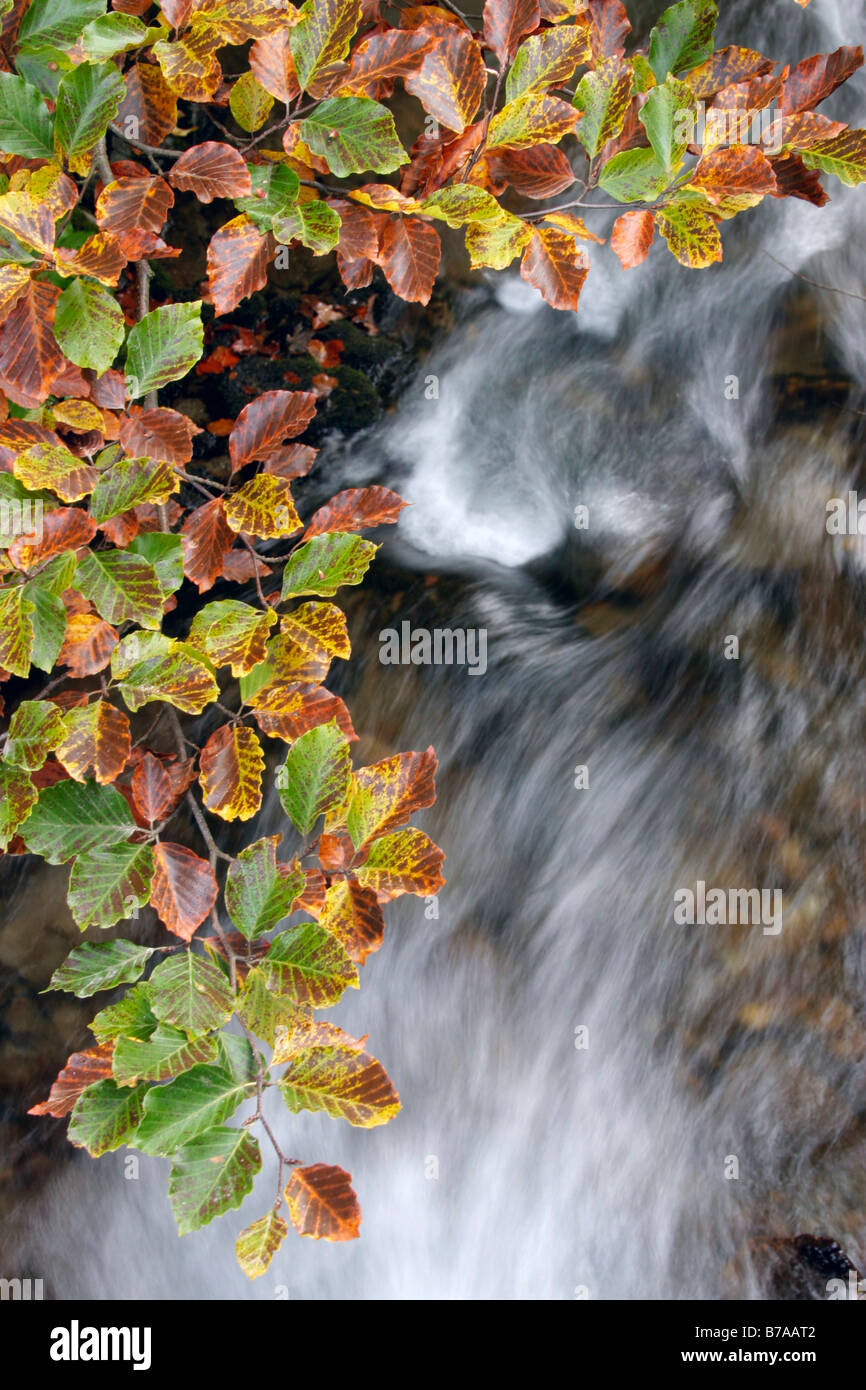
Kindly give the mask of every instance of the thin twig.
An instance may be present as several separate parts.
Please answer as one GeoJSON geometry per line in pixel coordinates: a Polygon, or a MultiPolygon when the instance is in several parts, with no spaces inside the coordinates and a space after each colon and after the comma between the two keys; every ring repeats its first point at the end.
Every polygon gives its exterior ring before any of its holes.
{"type": "Polygon", "coordinates": [[[787,266],[765,249],[764,254],[781,268],[793,276],[816,288],[856,299],[862,302],[866,302],[866,296],[848,290],[818,282],[787,266]]]}

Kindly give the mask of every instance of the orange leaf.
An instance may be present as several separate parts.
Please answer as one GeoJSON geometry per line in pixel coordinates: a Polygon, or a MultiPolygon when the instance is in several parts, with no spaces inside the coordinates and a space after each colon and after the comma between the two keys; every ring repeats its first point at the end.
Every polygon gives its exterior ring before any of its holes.
{"type": "Polygon", "coordinates": [[[419,68],[425,53],[431,49],[435,41],[436,29],[422,25],[415,29],[389,29],[368,34],[357,44],[351,55],[347,72],[340,79],[339,90],[341,94],[353,92],[370,96],[376,95],[375,88],[385,80],[401,77],[419,68]]]}
{"type": "Polygon", "coordinates": [[[614,224],[611,234],[611,246],[620,260],[624,269],[634,268],[639,265],[646,259],[653,241],[655,228],[652,215],[648,210],[629,212],[619,217],[614,224]]]}
{"type": "Polygon", "coordinates": [[[751,145],[737,145],[712,151],[703,156],[691,177],[691,185],[702,189],[713,203],[717,203],[728,197],[742,194],[761,195],[772,193],[776,186],[772,166],[758,147],[751,145]]]}
{"type": "Polygon", "coordinates": [[[359,847],[405,823],[415,810],[432,805],[435,799],[435,775],[437,763],[433,748],[424,751],[404,752],[356,771],[353,781],[353,793],[347,813],[347,824],[354,844],[359,847]]]}
{"type": "Polygon", "coordinates": [[[589,264],[585,254],[576,248],[573,238],[558,229],[541,228],[535,231],[524,255],[521,267],[521,277],[538,289],[545,301],[557,309],[577,310],[581,290],[588,274],[589,264]]]}
{"type": "Polygon", "coordinates": [[[236,198],[251,195],[251,178],[246,164],[239,152],[229,145],[221,142],[207,141],[189,147],[174,164],[168,176],[169,182],[180,191],[193,192],[201,203],[210,203],[215,198],[236,198]]]}
{"type": "Polygon", "coordinates": [[[115,286],[125,263],[126,257],[117,238],[112,234],[100,231],[87,239],[76,251],[59,247],[55,256],[62,273],[89,276],[110,287],[115,286]]]}
{"type": "Polygon", "coordinates": [[[76,508],[58,508],[43,515],[42,538],[34,542],[23,536],[14,542],[7,553],[14,564],[19,568],[26,571],[40,565],[53,556],[69,550],[76,550],[89,543],[98,529],[85,512],[76,508]]]}
{"type": "Polygon", "coordinates": [[[351,1175],[339,1167],[318,1163],[294,1169],[285,1190],[285,1197],[292,1224],[301,1235],[336,1242],[358,1238],[360,1232],[361,1210],[351,1184],[351,1175]]]}
{"type": "Polygon", "coordinates": [[[292,742],[310,729],[335,719],[340,729],[351,742],[357,739],[348,710],[342,700],[320,686],[287,693],[276,708],[258,707],[254,708],[254,716],[263,733],[292,742]]]}
{"type": "Polygon", "coordinates": [[[465,29],[449,24],[436,35],[434,46],[426,52],[419,70],[406,75],[404,82],[406,91],[417,97],[426,111],[449,130],[460,135],[476,114],[483,98],[487,76],[479,45],[465,29]]]}
{"type": "Polygon", "coordinates": [[[188,416],[168,408],[143,408],[132,406],[120,422],[120,441],[127,455],[167,461],[173,463],[186,463],[192,459],[192,437],[202,432],[188,416]]]}
{"type": "Polygon", "coordinates": [[[289,42],[289,28],[281,28],[273,33],[257,39],[252,45],[249,52],[250,69],[262,87],[278,100],[287,105],[297,97],[300,92],[289,42]]]}
{"type": "Polygon", "coordinates": [[[31,280],[0,329],[0,388],[13,403],[33,410],[43,404],[54,379],[64,367],[65,360],[55,340],[53,329],[55,310],[60,291],[57,286],[47,282],[31,280]]]}
{"type": "Polygon", "coordinates": [[[388,523],[397,523],[400,511],[408,504],[394,492],[381,486],[372,486],[365,488],[350,489],[337,494],[327,504],[316,511],[306,527],[305,539],[328,532],[339,531],[358,531],[388,523]]]}
{"type": "Polygon", "coordinates": [[[221,573],[225,560],[235,541],[235,534],[229,526],[225,516],[222,499],[218,498],[199,507],[188,516],[181,529],[184,558],[184,575],[203,592],[211,588],[221,573]]]}
{"type": "Polygon", "coordinates": [[[625,38],[631,29],[631,24],[622,0],[588,0],[588,7],[592,23],[592,47],[596,60],[604,58],[624,56],[625,38]]]}
{"type": "Polygon", "coordinates": [[[209,289],[215,311],[218,315],[230,312],[246,297],[265,286],[267,279],[267,269],[272,253],[273,237],[268,233],[262,233],[244,214],[224,224],[212,237],[207,250],[207,265],[209,289]]]}
{"type": "Polygon", "coordinates": [[[383,229],[378,260],[394,293],[402,299],[428,304],[434,286],[440,263],[441,245],[438,233],[430,223],[414,217],[390,217],[383,229]]]}
{"type": "Polygon", "coordinates": [[[519,149],[504,148],[491,150],[488,156],[488,168],[493,179],[512,186],[518,194],[535,199],[542,199],[562,193],[574,183],[575,177],[571,164],[563,152],[554,145],[543,143],[529,148],[519,149]]]}
{"type": "Polygon", "coordinates": [[[142,232],[159,233],[174,202],[174,196],[167,183],[161,177],[123,177],[104,187],[96,203],[96,217],[101,229],[114,235],[125,253],[134,256],[139,250],[142,232]]]}
{"type": "Polygon", "coordinates": [[[200,755],[200,780],[206,808],[228,821],[236,819],[248,820],[257,812],[261,804],[261,784],[264,765],[264,756],[257,735],[252,729],[239,725],[223,725],[209,738],[200,755]]]}
{"type": "Polygon", "coordinates": [[[104,785],[114,782],[128,762],[131,749],[130,725],[127,715],[104,700],[99,700],[91,704],[68,711],[64,719],[66,733],[62,743],[55,751],[55,756],[75,781],[84,782],[91,772],[97,782],[104,785]]]}
{"type": "Polygon", "coordinates": [[[132,795],[135,807],[146,822],[150,824],[163,819],[172,804],[174,797],[170,779],[160,760],[150,752],[146,752],[136,767],[131,780],[132,795]]]}
{"type": "Polygon", "coordinates": [[[88,1051],[72,1053],[52,1085],[47,1099],[29,1109],[27,1113],[34,1115],[50,1115],[60,1118],[70,1113],[82,1092],[93,1083],[112,1076],[113,1040],[88,1051]]]}
{"type": "Polygon", "coordinates": [[[378,950],[384,939],[385,918],[375,892],[362,886],[352,879],[339,879],[327,889],[323,907],[319,916],[320,924],[337,936],[354,962],[363,966],[368,955],[378,950]]]}
{"type": "Polygon", "coordinates": [[[178,844],[158,842],[153,849],[155,867],[150,901],[160,919],[170,931],[188,942],[200,924],[209,914],[217,898],[218,886],[210,864],[186,848],[178,844]]]}
{"type": "Polygon", "coordinates": [[[94,674],[106,667],[112,652],[118,641],[117,633],[113,627],[95,614],[83,612],[73,614],[68,618],[65,638],[58,657],[58,664],[68,666],[71,678],[78,679],[94,674]]]}
{"type": "Polygon", "coordinates": [[[279,453],[284,442],[302,433],[313,419],[316,409],[316,398],[313,392],[276,390],[263,393],[240,412],[229,440],[230,459],[233,471],[254,460],[261,461],[279,453]]]}
{"type": "Polygon", "coordinates": [[[851,76],[864,62],[863,48],[859,45],[855,47],[842,47],[828,55],[816,55],[802,61],[793,68],[784,83],[778,110],[784,115],[812,109],[825,99],[851,76]]]}
{"type": "Polygon", "coordinates": [[[521,39],[535,30],[541,21],[538,0],[485,0],[483,12],[483,32],[485,44],[495,53],[501,67],[509,65],[513,59],[521,39]]]}
{"type": "Polygon", "coordinates": [[[407,892],[420,896],[435,895],[445,882],[440,869],[445,855],[425,833],[415,828],[408,828],[384,836],[372,842],[365,862],[356,872],[357,880],[375,893],[381,903],[407,892]]]}
{"type": "Polygon", "coordinates": [[[160,68],[152,64],[140,62],[126,74],[126,96],[118,112],[117,123],[123,131],[136,131],[136,138],[147,144],[158,146],[177,125],[177,96],[167,84],[160,68]],[[129,124],[130,120],[136,122],[135,127],[129,124]]]}

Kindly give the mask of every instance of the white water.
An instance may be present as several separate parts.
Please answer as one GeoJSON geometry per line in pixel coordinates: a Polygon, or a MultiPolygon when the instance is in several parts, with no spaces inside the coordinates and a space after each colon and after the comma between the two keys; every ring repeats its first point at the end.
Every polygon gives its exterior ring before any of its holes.
{"type": "MultiPolygon", "coordinates": [[[[234,1234],[272,1201],[269,1170],[245,1209],[178,1241],[165,1194],[167,1164],[143,1159],[140,1181],[123,1179],[124,1155],[70,1165],[29,1210],[28,1262],[58,1296],[149,1298],[315,1298],[571,1298],[580,1285],[594,1298],[719,1298],[724,1264],[750,1235],[826,1230],[866,1256],[864,1139],[853,1118],[866,1099],[865,1073],[820,1040],[818,1027],[744,1035],[733,1026],[742,1008],[760,998],[785,1028],[787,1001],[864,990],[864,958],[852,945],[828,985],[815,942],[821,920],[812,905],[835,893],[848,917],[862,914],[863,658],[832,631],[841,606],[863,603],[823,530],[825,498],[848,487],[849,448],[816,423],[765,437],[775,327],[792,281],[762,250],[822,282],[864,291],[864,196],[835,187],[823,211],[795,201],[762,208],[725,228],[725,265],[690,275],[657,247],[648,266],[626,275],[599,248],[578,317],[552,314],[518,279],[499,278],[495,303],[470,294],[461,324],[424,367],[389,425],[330,461],[334,479],[385,478],[413,502],[391,553],[410,568],[469,575],[461,608],[441,611],[442,625],[487,626],[490,669],[482,680],[458,671],[415,672],[376,665],[376,632],[390,621],[369,608],[355,647],[371,664],[371,678],[351,704],[357,725],[390,749],[435,745],[442,761],[440,801],[423,822],[448,853],[439,920],[425,920],[423,900],[405,899],[391,909],[388,939],[334,1019],[369,1040],[397,1082],[405,1108],[389,1127],[365,1133],[316,1117],[279,1121],[293,1151],[350,1168],[365,1212],[361,1241],[342,1247],[289,1239],[267,1276],[252,1286],[232,1267],[234,1234]],[[804,874],[792,873],[783,938],[672,925],[672,892],[699,879],[753,887],[784,871],[765,818],[785,826],[782,841],[824,833],[804,874]],[[571,606],[588,572],[617,579],[644,555],[666,548],[674,558],[669,588],[620,629],[592,639],[576,626],[571,606]],[[734,670],[719,658],[724,634],[739,633],[744,654],[734,670]],[[575,504],[590,506],[590,533],[573,530],[575,504]],[[573,790],[572,767],[589,764],[590,791],[573,790]],[[424,376],[439,376],[439,401],[424,399],[424,376]],[[724,1181],[724,1159],[739,1158],[740,1181],[724,1181]],[[724,381],[739,375],[740,400],[725,400],[724,381]],[[574,1049],[577,1026],[589,1026],[589,1051],[574,1049]],[[840,810],[838,787],[855,789],[840,810]]],[[[772,55],[798,56],[863,39],[863,4],[815,0],[809,10],[775,0],[742,30],[749,5],[724,5],[726,29],[772,55]]],[[[866,385],[862,302],[818,293],[841,363],[866,385]]],[[[250,841],[277,825],[273,810],[248,831],[250,841]]],[[[856,81],[856,107],[862,125],[864,82],[856,81]]]]}

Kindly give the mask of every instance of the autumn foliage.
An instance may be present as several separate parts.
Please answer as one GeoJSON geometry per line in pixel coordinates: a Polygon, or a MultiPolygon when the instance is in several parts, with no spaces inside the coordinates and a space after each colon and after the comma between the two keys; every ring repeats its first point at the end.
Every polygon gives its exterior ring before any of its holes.
{"type": "Polygon", "coordinates": [[[182,1233],[243,1202],[262,1163],[257,1127],[277,1153],[277,1201],[238,1238],[238,1261],[251,1278],[263,1273],[288,1229],[334,1241],[357,1237],[361,1212],[345,1171],[283,1154],[262,1110],[263,1093],[275,1087],[290,1112],[312,1109],[367,1127],[390,1120],[400,1103],[384,1068],[360,1041],[315,1015],[359,983],[358,967],[383,943],[384,905],[402,893],[436,894],[444,855],[409,818],[435,798],[432,749],[354,767],[349,710],[325,685],[332,662],[350,657],[345,618],[332,597],[362,580],[378,547],[360,533],[397,520],[404,501],[383,486],[349,489],[305,517],[292,489],[317,458],[305,436],[328,389],[331,344],[317,343],[323,372],[310,387],[266,390],[211,431],[227,438],[227,482],[197,469],[197,424],[158,396],[194,370],[221,373],[235,357],[224,347],[205,354],[204,330],[266,284],[270,265],[305,248],[318,257],[333,253],[346,290],[365,288],[379,271],[397,297],[427,304],[439,272],[443,228],[461,232],[472,267],[502,270],[519,259],[520,273],[556,309],[575,309],[589,270],[587,208],[611,211],[610,246],[626,269],[643,262],[658,235],[685,267],[705,267],[722,258],[720,225],[770,196],[826,202],[821,174],[854,184],[866,178],[866,135],[815,110],[864,61],[859,47],[785,66],[745,47],[716,48],[714,0],[681,0],[663,13],[642,49],[619,0],[487,0],[477,27],[448,4],[385,8],[372,0],[171,0],[0,0],[0,661],[10,715],[0,758],[0,850],[69,866],[68,906],[81,929],[112,929],[151,907],[165,930],[156,944],[88,938],[54,974],[50,987],[84,997],[129,986],[92,1019],[93,1047],[70,1057],[36,1114],[69,1115],[69,1139],[95,1156],[127,1144],[170,1159],[169,1196],[182,1233]],[[177,197],[215,205],[204,282],[190,299],[151,305],[151,263],[180,254],[177,197]],[[298,847],[281,857],[282,835],[260,837],[236,854],[221,848],[220,824],[252,821],[261,806],[268,759],[283,744],[276,789],[298,847]],[[773,110],[771,139],[738,119],[773,110]],[[195,850],[178,841],[190,819],[200,837],[195,850]],[[700,105],[714,120],[697,136],[700,105]]]}

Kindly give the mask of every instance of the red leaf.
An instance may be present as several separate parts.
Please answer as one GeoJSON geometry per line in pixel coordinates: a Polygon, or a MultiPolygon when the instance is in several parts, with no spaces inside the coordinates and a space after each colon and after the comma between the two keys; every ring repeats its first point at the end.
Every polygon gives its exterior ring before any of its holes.
{"type": "Polygon", "coordinates": [[[216,314],[220,315],[231,311],[246,297],[265,286],[267,279],[267,268],[271,257],[273,240],[270,234],[262,234],[254,224],[242,215],[227,223],[214,234],[207,249],[207,268],[210,293],[216,314]]]}
{"type": "Polygon", "coordinates": [[[188,147],[174,165],[168,175],[169,181],[177,190],[193,192],[201,203],[209,203],[216,198],[235,198],[249,196],[252,190],[249,170],[241,155],[231,146],[222,142],[207,141],[188,147]]]}
{"type": "Polygon", "coordinates": [[[790,196],[800,198],[822,208],[829,200],[829,196],[821,184],[819,171],[807,169],[801,157],[793,152],[788,154],[770,158],[776,180],[776,189],[770,195],[779,198],[790,196]]]}
{"type": "Polygon", "coordinates": [[[306,476],[310,471],[318,455],[318,450],[310,446],[295,443],[287,446],[270,455],[264,464],[264,471],[289,479],[306,476]]]}
{"type": "Polygon", "coordinates": [[[132,794],[136,808],[144,819],[151,824],[164,818],[174,799],[171,783],[168,775],[159,759],[147,751],[139,762],[131,779],[132,794]]]}
{"type": "Polygon", "coordinates": [[[394,492],[381,486],[372,486],[364,488],[350,489],[337,494],[324,506],[316,511],[307,526],[304,539],[329,532],[340,531],[358,531],[388,523],[397,523],[400,511],[408,504],[394,492]]]}
{"type": "Polygon", "coordinates": [[[776,185],[773,169],[768,160],[758,147],[750,145],[737,145],[727,148],[710,151],[702,157],[691,179],[692,185],[701,188],[712,202],[717,202],[726,197],[741,194],[768,194],[774,192],[776,185]]]}
{"type": "Polygon", "coordinates": [[[467,31],[457,24],[443,25],[436,37],[434,46],[425,53],[420,68],[406,75],[403,81],[406,91],[417,97],[426,111],[449,130],[460,135],[475,117],[484,95],[487,75],[479,45],[467,31]]]}
{"type": "Polygon", "coordinates": [[[614,224],[611,234],[611,246],[621,262],[624,269],[634,268],[642,263],[648,255],[654,236],[654,221],[651,213],[647,211],[633,211],[620,216],[614,224]]]}
{"type": "Polygon", "coordinates": [[[255,709],[253,713],[262,732],[270,736],[281,738],[288,742],[293,741],[309,730],[336,719],[338,726],[350,742],[358,740],[348,710],[342,699],[319,686],[301,690],[279,710],[255,709]]]}
{"type": "Polygon", "coordinates": [[[842,47],[828,55],[816,55],[802,61],[794,67],[784,83],[779,104],[780,113],[789,114],[812,109],[829,96],[863,64],[864,56],[862,46],[842,47]]]}
{"type": "Polygon", "coordinates": [[[229,448],[233,472],[252,460],[266,460],[280,449],[286,440],[294,438],[305,430],[315,415],[317,401],[313,392],[276,390],[263,393],[240,412],[229,440],[229,448]]]}
{"type": "Polygon", "coordinates": [[[169,931],[187,941],[191,939],[197,928],[213,908],[218,892],[218,886],[210,864],[186,848],[177,844],[160,842],[153,846],[155,868],[151,897],[151,904],[169,931]]]}
{"type": "Polygon", "coordinates": [[[105,668],[118,641],[117,633],[113,627],[93,613],[83,612],[69,615],[64,641],[56,663],[68,667],[70,677],[77,679],[94,674],[105,668]]]}
{"type": "Polygon", "coordinates": [[[218,498],[198,508],[188,516],[181,530],[184,558],[184,575],[203,592],[211,588],[221,573],[226,557],[233,546],[236,538],[225,517],[222,500],[218,498]]]}
{"type": "Polygon", "coordinates": [[[101,229],[117,238],[123,252],[131,258],[140,255],[145,245],[150,246],[142,234],[149,233],[156,236],[161,230],[174,200],[173,192],[161,177],[123,177],[105,187],[97,200],[96,209],[97,221],[101,229]]]}
{"type": "Polygon", "coordinates": [[[35,409],[43,404],[53,381],[65,365],[65,359],[56,342],[53,331],[55,308],[61,291],[57,286],[45,281],[31,280],[9,315],[0,327],[0,388],[13,403],[29,409],[35,409]]]}
{"type": "Polygon", "coordinates": [[[438,233],[432,225],[417,218],[396,216],[390,218],[383,228],[378,262],[395,294],[402,299],[428,304],[434,286],[440,263],[441,245],[438,233]]]}
{"type": "Polygon", "coordinates": [[[483,32],[485,44],[495,53],[501,67],[510,64],[522,38],[535,30],[541,21],[538,0],[485,0],[483,12],[483,32]]]}
{"type": "Polygon", "coordinates": [[[287,105],[297,97],[300,92],[289,42],[289,28],[281,28],[254,41],[249,52],[250,69],[258,81],[273,97],[287,105]]]}
{"type": "Polygon", "coordinates": [[[202,431],[185,414],[166,408],[155,408],[143,409],[133,405],[120,423],[120,441],[129,456],[140,456],[176,463],[186,463],[192,459],[192,437],[202,431]]]}
{"type": "Polygon", "coordinates": [[[521,277],[538,289],[545,301],[557,309],[577,310],[581,290],[588,274],[589,263],[583,252],[578,250],[572,237],[556,229],[541,228],[535,231],[524,255],[521,267],[521,277]]]}
{"type": "Polygon", "coordinates": [[[114,1045],[113,1040],[88,1051],[72,1053],[52,1085],[47,1099],[29,1109],[27,1113],[34,1115],[50,1115],[60,1118],[70,1113],[82,1092],[93,1083],[111,1076],[114,1045]]]}

